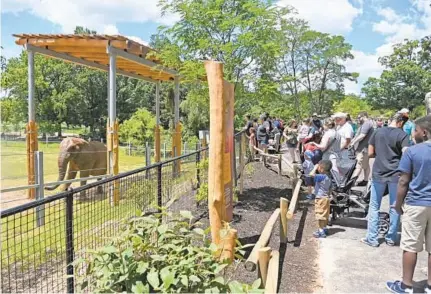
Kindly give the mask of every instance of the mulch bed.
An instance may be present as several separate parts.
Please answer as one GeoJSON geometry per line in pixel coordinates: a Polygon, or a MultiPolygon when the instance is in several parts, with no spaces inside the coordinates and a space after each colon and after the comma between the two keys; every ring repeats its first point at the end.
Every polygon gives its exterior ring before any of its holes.
{"type": "MultiPolygon", "coordinates": [[[[280,247],[279,236],[279,222],[275,224],[269,246],[280,251],[279,293],[294,292],[314,292],[319,288],[318,248],[318,242],[311,236],[315,228],[313,209],[306,201],[301,201],[293,220],[288,223],[288,245],[280,247]]],[[[238,238],[242,244],[256,243],[266,222],[274,211],[279,205],[279,197],[290,199],[292,195],[291,180],[284,176],[280,176],[275,172],[263,167],[261,163],[256,162],[250,164],[254,170],[245,180],[244,185],[245,189],[234,209],[234,221],[231,226],[238,230],[238,238]]],[[[241,264],[233,277],[239,281],[251,283],[257,279],[257,272],[248,272],[241,264]]],[[[249,248],[245,258],[253,249],[249,248]]]]}

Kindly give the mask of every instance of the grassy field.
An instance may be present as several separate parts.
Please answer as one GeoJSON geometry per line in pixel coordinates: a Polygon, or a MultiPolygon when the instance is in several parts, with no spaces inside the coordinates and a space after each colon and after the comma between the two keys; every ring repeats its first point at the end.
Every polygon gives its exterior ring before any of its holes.
{"type": "MultiPolygon", "coordinates": [[[[36,223],[36,216],[33,209],[2,219],[1,245],[2,273],[10,271],[9,264],[13,269],[14,265],[19,264],[17,275],[23,274],[32,267],[37,267],[52,259],[58,261],[65,258],[65,205],[64,200],[57,200],[45,206],[45,225],[38,227],[36,223]]],[[[113,207],[106,198],[84,201],[74,200],[73,218],[75,247],[77,252],[104,244],[110,238],[116,235],[120,230],[119,225],[121,220],[135,215],[137,209],[147,209],[155,206],[157,197],[157,179],[145,179],[145,171],[140,174],[119,180],[119,185],[121,201],[118,205],[113,207]]],[[[167,200],[179,197],[193,188],[192,182],[196,179],[196,166],[194,162],[182,163],[182,173],[177,177],[173,178],[171,165],[165,166],[162,171],[163,187],[163,199],[167,200]]],[[[109,188],[105,187],[105,191],[109,188]]]]}
{"type": "MultiPolygon", "coordinates": [[[[1,160],[1,188],[11,187],[25,185],[27,184],[26,157],[26,147],[25,142],[20,141],[10,142],[1,141],[1,148],[0,156],[1,160]]],[[[45,183],[56,181],[58,174],[57,161],[59,149],[59,143],[52,143],[46,144],[42,142],[39,142],[39,150],[44,152],[44,179],[45,183]]],[[[120,172],[126,171],[145,166],[145,156],[131,156],[127,155],[126,150],[120,148],[120,159],[119,157],[120,172]]]]}

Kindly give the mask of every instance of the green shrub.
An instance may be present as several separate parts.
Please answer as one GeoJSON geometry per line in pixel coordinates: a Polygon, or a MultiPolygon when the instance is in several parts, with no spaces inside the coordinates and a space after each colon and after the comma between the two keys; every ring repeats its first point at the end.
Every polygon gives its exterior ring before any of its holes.
{"type": "Polygon", "coordinates": [[[201,202],[201,201],[209,199],[208,198],[208,184],[206,183],[202,183],[204,184],[201,184],[197,192],[195,197],[197,202],[201,202]]]}
{"type": "MultiPolygon", "coordinates": [[[[119,292],[148,293],[152,292],[173,293],[210,293],[229,292],[233,293],[262,292],[259,288],[260,280],[255,281],[253,285],[243,284],[228,277],[226,268],[229,264],[218,260],[216,245],[209,242],[208,235],[209,231],[192,224],[192,216],[190,212],[183,211],[167,224],[160,223],[160,215],[144,217],[140,216],[128,221],[121,235],[111,241],[109,245],[94,251],[88,252],[88,260],[80,259],[74,265],[86,267],[86,273],[76,279],[81,290],[106,293],[119,292]]],[[[239,265],[236,261],[230,266],[239,265]]],[[[165,213],[170,218],[175,216],[165,213]]]]}

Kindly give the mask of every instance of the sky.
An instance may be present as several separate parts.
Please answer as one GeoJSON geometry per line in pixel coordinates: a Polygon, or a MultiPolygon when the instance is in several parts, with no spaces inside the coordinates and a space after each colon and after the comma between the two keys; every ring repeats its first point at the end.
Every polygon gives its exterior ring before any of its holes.
{"type": "MultiPolygon", "coordinates": [[[[358,83],[345,81],[346,93],[352,93],[359,94],[363,83],[370,77],[378,77],[383,69],[378,62],[379,57],[390,54],[392,50],[392,45],[407,39],[419,39],[424,36],[431,34],[431,13],[430,0],[277,0],[276,4],[282,6],[291,5],[297,10],[299,17],[308,21],[312,29],[331,34],[343,35],[352,46],[355,59],[345,62],[347,71],[360,73],[358,83]]],[[[152,34],[156,33],[158,25],[171,25],[178,17],[174,15],[161,16],[157,0],[1,0],[1,43],[3,47],[2,54],[7,57],[11,57],[19,55],[21,48],[14,43],[13,33],[73,33],[74,28],[78,25],[90,28],[104,34],[119,34],[124,35],[144,44],[148,43],[152,34]]]]}

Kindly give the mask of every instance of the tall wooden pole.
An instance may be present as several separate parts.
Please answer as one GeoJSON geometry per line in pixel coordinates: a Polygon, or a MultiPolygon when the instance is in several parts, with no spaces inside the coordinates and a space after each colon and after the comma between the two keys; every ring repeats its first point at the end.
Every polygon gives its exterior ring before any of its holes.
{"type": "Polygon", "coordinates": [[[223,64],[215,61],[205,61],[205,67],[208,81],[210,102],[210,142],[209,159],[208,182],[208,205],[212,239],[215,244],[220,245],[220,231],[222,227],[222,222],[225,208],[223,204],[224,191],[223,172],[223,158],[225,143],[225,122],[223,92],[223,64]]]}
{"type": "Polygon", "coordinates": [[[155,142],[154,146],[155,154],[155,162],[160,162],[161,147],[160,140],[160,81],[156,81],[156,118],[155,137],[155,142]]]}

